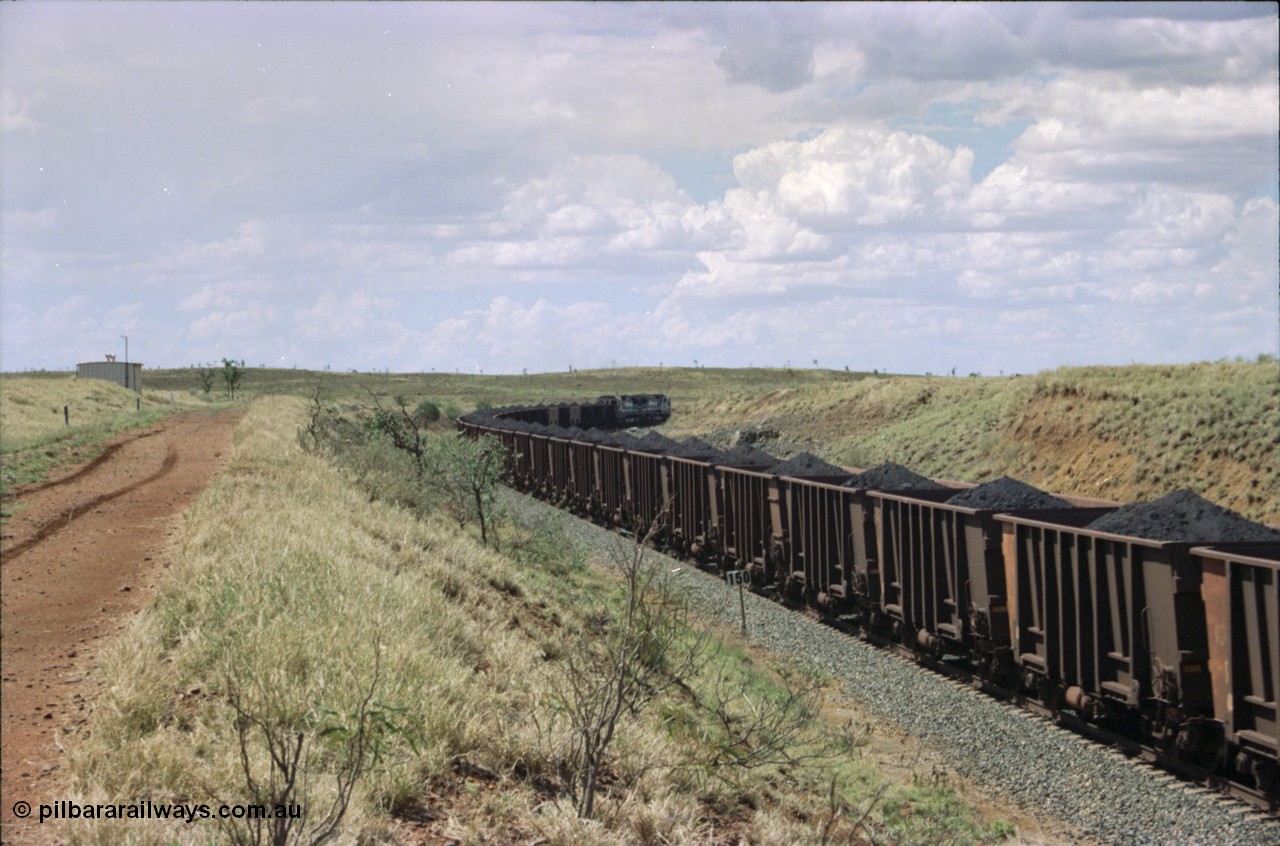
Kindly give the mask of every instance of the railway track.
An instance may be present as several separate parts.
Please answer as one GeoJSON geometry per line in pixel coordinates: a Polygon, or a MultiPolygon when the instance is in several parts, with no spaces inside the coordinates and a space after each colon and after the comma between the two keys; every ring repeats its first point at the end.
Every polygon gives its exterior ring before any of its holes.
{"type": "MultiPolygon", "coordinates": [[[[866,644],[881,650],[906,665],[938,675],[960,695],[986,696],[1014,713],[1035,721],[1042,726],[1116,755],[1116,759],[1145,772],[1160,782],[1193,795],[1210,796],[1230,813],[1273,826],[1280,843],[1280,815],[1267,796],[1253,787],[1236,782],[1171,757],[1156,748],[1074,716],[1069,712],[1050,708],[1013,690],[993,684],[966,668],[931,657],[902,644],[868,633],[856,625],[785,599],[775,590],[751,590],[754,594],[830,629],[848,642],[866,644]]],[[[718,578],[719,571],[716,567],[698,566],[701,572],[718,578]]]]}
{"type": "Polygon", "coordinates": [[[817,622],[829,626],[851,641],[864,642],[885,650],[903,662],[932,672],[946,679],[959,695],[981,695],[989,697],[1015,713],[1022,715],[1048,730],[1054,730],[1112,753],[1120,760],[1148,773],[1162,783],[1199,795],[1209,795],[1234,814],[1245,815],[1252,819],[1274,825],[1280,843],[1280,819],[1264,794],[1252,787],[1222,778],[1208,771],[1170,757],[1160,750],[1076,717],[1065,711],[1053,709],[1004,687],[992,684],[968,670],[914,651],[904,645],[866,636],[855,628],[811,611],[805,607],[788,604],[789,611],[804,613],[817,622]]]}
{"type": "MultiPolygon", "coordinates": [[[[974,682],[924,668],[911,652],[883,648],[806,607],[789,604],[760,592],[747,592],[748,637],[774,653],[799,660],[837,681],[874,716],[901,727],[902,731],[937,751],[956,773],[990,789],[1035,818],[1054,817],[1098,842],[1128,845],[1186,843],[1272,846],[1280,841],[1280,820],[1208,787],[1186,781],[1139,758],[1073,732],[1054,720],[985,694],[974,682]],[[931,717],[925,714],[929,706],[946,700],[946,710],[931,717]],[[972,721],[977,728],[956,725],[972,721]]],[[[680,592],[704,612],[735,629],[739,626],[738,591],[728,588],[716,571],[671,557],[662,565],[680,581],[680,592]]],[[[572,543],[607,554],[614,531],[580,517],[563,525],[572,543]]],[[[511,507],[535,512],[555,506],[513,491],[507,502],[511,507]]]]}
{"type": "MultiPolygon", "coordinates": [[[[1280,621],[1274,609],[1280,577],[1280,532],[1255,524],[1185,491],[1130,506],[1051,495],[1005,477],[980,486],[943,485],[891,464],[855,475],[803,453],[784,463],[762,453],[719,452],[705,443],[679,444],[666,438],[569,429],[541,422],[542,407],[500,411],[459,423],[469,435],[494,434],[511,452],[508,472],[517,487],[607,525],[647,534],[656,527],[655,542],[710,570],[745,570],[763,587],[829,619],[857,619],[880,647],[891,631],[894,658],[931,668],[968,689],[981,688],[1003,704],[1022,706],[1056,725],[1074,728],[1130,760],[1149,763],[1274,815],[1279,775],[1276,687],[1280,676],[1280,621]]],[[[940,701],[930,714],[944,722],[954,707],[940,701]]],[[[1273,829],[1264,842],[1280,842],[1273,829]]]]}

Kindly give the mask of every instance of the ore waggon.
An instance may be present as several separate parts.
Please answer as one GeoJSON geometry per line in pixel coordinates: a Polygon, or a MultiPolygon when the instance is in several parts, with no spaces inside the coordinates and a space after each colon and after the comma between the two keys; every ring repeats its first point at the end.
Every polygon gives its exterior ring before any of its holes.
{"type": "Polygon", "coordinates": [[[1057,498],[1006,478],[978,486],[936,482],[891,464],[856,474],[802,454],[785,463],[745,444],[723,453],[695,439],[679,444],[652,433],[642,439],[616,430],[668,420],[671,405],[663,395],[630,396],[479,412],[459,419],[466,435],[495,434],[510,451],[507,477],[512,485],[613,528],[645,536],[655,545],[710,569],[750,571],[754,586],[859,628],[877,641],[897,643],[922,659],[962,669],[990,686],[1059,714],[1142,740],[1165,758],[1253,786],[1275,812],[1280,788],[1280,534],[1196,498],[1196,531],[1185,537],[1147,538],[1135,507],[1073,497],[1057,498]],[[1231,516],[1226,523],[1205,522],[1204,509],[1231,516]]]}

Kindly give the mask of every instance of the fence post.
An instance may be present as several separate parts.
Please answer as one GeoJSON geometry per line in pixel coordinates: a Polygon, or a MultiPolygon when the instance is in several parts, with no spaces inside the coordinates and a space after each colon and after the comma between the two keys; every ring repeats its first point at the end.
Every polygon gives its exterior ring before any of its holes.
{"type": "Polygon", "coordinates": [[[64,425],[69,426],[69,405],[64,405],[64,425]]]}

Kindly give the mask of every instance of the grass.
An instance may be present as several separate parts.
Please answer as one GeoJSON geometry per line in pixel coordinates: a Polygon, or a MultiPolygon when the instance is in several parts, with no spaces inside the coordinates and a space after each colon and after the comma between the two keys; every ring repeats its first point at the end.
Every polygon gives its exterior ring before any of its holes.
{"type": "MultiPolygon", "coordinates": [[[[320,372],[271,368],[249,368],[242,387],[246,397],[279,394],[307,396],[320,384],[332,401],[349,406],[370,403],[370,390],[385,400],[401,394],[413,405],[428,398],[452,416],[481,406],[588,399],[604,393],[663,392],[671,396],[675,415],[666,430],[677,435],[762,427],[779,435],[764,445],[786,457],[803,448],[845,465],[867,467],[892,459],[925,474],[976,482],[1008,474],[1051,491],[1123,501],[1155,498],[1185,487],[1251,518],[1280,524],[1280,364],[1265,356],[1257,362],[1227,361],[1165,366],[1077,367],[1021,376],[944,378],[797,368],[720,369],[689,367],[627,368],[507,376],[320,372]]],[[[145,384],[166,396],[200,391],[195,370],[148,370],[145,384]]]]}
{"type": "MultiPolygon", "coordinates": [[[[251,367],[244,382],[245,396],[281,393],[307,397],[320,383],[333,402],[368,405],[370,390],[384,398],[403,394],[413,404],[429,398],[451,415],[480,406],[587,399],[606,393],[663,392],[671,396],[675,415],[665,429],[675,435],[721,432],[726,438],[742,428],[770,429],[779,436],[762,444],[786,457],[803,448],[842,465],[866,467],[893,460],[929,475],[978,482],[1007,474],[1054,492],[1129,502],[1155,498],[1184,487],[1258,521],[1280,522],[1280,364],[1266,356],[1257,362],[1227,361],[1165,366],[1079,367],[1008,377],[893,376],[812,368],[630,368],[507,376],[447,374],[340,373],[251,367]]],[[[147,373],[147,384],[163,391],[187,392],[199,387],[193,370],[160,370],[147,373]]]]}
{"type": "MultiPolygon", "coordinates": [[[[376,502],[296,445],[299,405],[282,398],[256,403],[237,432],[235,456],[189,513],[174,567],[152,605],[107,660],[92,740],[75,753],[73,767],[84,794],[233,800],[243,792],[238,779],[238,748],[226,699],[231,684],[248,692],[256,706],[286,725],[302,725],[319,713],[350,714],[380,651],[382,674],[376,700],[390,713],[409,708],[414,716],[381,739],[381,757],[348,821],[348,833],[372,837],[385,823],[385,814],[463,761],[500,771],[509,767],[502,744],[479,740],[508,737],[500,721],[529,707],[529,694],[504,683],[536,660],[531,648],[505,632],[507,617],[485,588],[486,570],[509,566],[435,521],[420,522],[398,508],[376,502]]],[[[82,842],[166,843],[172,832],[134,827],[79,833],[82,842]]],[[[316,748],[310,803],[324,802],[324,760],[334,749],[316,748]]]]}
{"type": "MultiPolygon", "coordinates": [[[[829,812],[825,797],[831,774],[850,809],[872,805],[885,779],[854,751],[832,771],[770,766],[725,780],[672,764],[700,759],[711,726],[682,693],[669,696],[648,718],[628,723],[618,739],[601,812],[594,820],[578,820],[559,793],[557,763],[546,755],[553,663],[564,659],[574,631],[588,630],[618,588],[604,572],[556,539],[554,524],[507,530],[508,555],[496,555],[451,521],[423,507],[406,508],[369,494],[386,478],[358,475],[301,450],[296,432],[307,414],[303,401],[280,397],[255,400],[235,433],[234,456],[186,515],[171,567],[153,602],[107,652],[99,672],[103,684],[87,738],[69,752],[73,796],[81,801],[232,802],[245,798],[232,698],[285,733],[301,731],[309,738],[305,804],[322,809],[332,796],[343,736],[375,676],[373,757],[341,829],[346,842],[391,842],[405,819],[430,813],[437,835],[467,842],[625,843],[718,842],[740,836],[757,843],[812,842],[829,812]]],[[[902,842],[974,842],[995,830],[954,800],[947,785],[890,785],[868,824],[902,842]]],[[[69,831],[74,844],[213,843],[226,839],[212,822],[180,825],[135,821],[80,821],[69,831]]],[[[721,650],[721,668],[731,687],[776,696],[777,672],[731,646],[721,650]]],[[[255,772],[266,772],[265,751],[256,743],[246,748],[255,772]]],[[[822,742],[818,729],[801,743],[822,742]]]]}
{"type": "MultiPolygon", "coordinates": [[[[672,695],[620,737],[606,803],[597,820],[579,821],[556,792],[560,777],[533,714],[547,717],[551,665],[566,658],[575,633],[590,629],[614,588],[608,577],[558,540],[554,524],[507,531],[500,556],[436,513],[393,454],[374,446],[351,454],[340,470],[297,445],[307,396],[322,378],[331,403],[342,410],[370,402],[366,391],[435,401],[447,410],[628,392],[664,391],[676,407],[668,434],[773,429],[780,445],[859,467],[894,459],[927,474],[978,481],[1007,472],[1049,490],[1138,500],[1186,486],[1257,519],[1280,521],[1280,373],[1274,363],[1219,362],[1175,367],[1075,368],[1009,378],[890,377],[809,370],[628,369],[512,377],[319,373],[251,369],[244,383],[245,396],[258,396],[238,431],[233,461],[189,512],[170,577],[107,659],[90,738],[71,753],[73,784],[85,799],[235,801],[243,792],[230,692],[283,728],[303,727],[314,735],[308,801],[321,806],[331,794],[340,738],[378,666],[376,760],[362,781],[343,829],[347,840],[379,843],[420,810],[439,818],[436,833],[467,841],[496,841],[521,836],[556,843],[708,842],[725,832],[759,843],[812,842],[833,809],[826,797],[834,776],[844,832],[869,804],[877,837],[905,842],[995,842],[1010,835],[1007,822],[983,820],[965,808],[945,778],[922,776],[885,787],[884,777],[858,753],[827,769],[769,768],[732,780],[662,764],[699,758],[715,726],[684,697],[672,695]]],[[[220,834],[211,826],[170,827],[83,822],[72,834],[76,843],[214,842],[220,834]]],[[[741,690],[777,691],[777,671],[726,646],[719,665],[741,690]]],[[[21,413],[53,418],[49,397],[22,402],[9,376],[0,385],[7,451],[21,413]]],[[[47,430],[14,438],[23,449],[5,453],[6,481],[15,453],[64,452],[74,441],[47,430]]],[[[189,371],[148,372],[148,384],[164,398],[197,388],[189,371]]],[[[85,432],[86,443],[101,437],[122,416],[115,412],[85,432]]],[[[255,747],[250,760],[264,768],[263,751],[255,747]]]]}
{"type": "Polygon", "coordinates": [[[1256,520],[1280,524],[1280,367],[1274,361],[1200,363],[1195,365],[1068,368],[1030,376],[991,378],[898,377],[835,382],[785,389],[743,388],[719,397],[710,393],[681,407],[666,428],[673,435],[756,428],[778,433],[783,452],[806,448],[835,463],[866,468],[891,460],[930,476],[980,482],[1008,474],[1049,491],[1121,501],[1150,500],[1183,487],[1256,520]]]}
{"type": "Polygon", "coordinates": [[[45,481],[50,474],[69,464],[87,462],[101,453],[103,441],[125,430],[147,426],[173,413],[207,405],[184,396],[170,404],[168,392],[149,390],[141,395],[110,382],[57,374],[46,378],[7,376],[0,377],[0,489],[5,498],[4,517],[13,506],[8,495],[12,490],[45,481]]]}
{"type": "MultiPolygon", "coordinates": [[[[337,402],[369,403],[369,390],[385,398],[400,394],[412,400],[411,405],[428,398],[443,408],[464,412],[483,404],[495,406],[522,403],[555,402],[576,399],[593,399],[602,394],[663,392],[679,403],[691,402],[707,394],[716,395],[757,386],[800,388],[870,378],[870,374],[846,373],[813,369],[757,368],[733,369],[663,367],[659,368],[628,368],[519,375],[485,375],[442,373],[400,374],[377,372],[322,372],[273,368],[248,368],[242,387],[245,397],[279,394],[308,397],[319,383],[330,397],[337,402]]],[[[146,371],[146,384],[158,390],[184,392],[199,388],[194,369],[146,371]]]]}

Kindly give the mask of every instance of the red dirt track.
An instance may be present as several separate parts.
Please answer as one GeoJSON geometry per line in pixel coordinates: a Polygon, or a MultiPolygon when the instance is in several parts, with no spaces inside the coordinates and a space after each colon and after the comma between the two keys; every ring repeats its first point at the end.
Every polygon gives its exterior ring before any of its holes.
{"type": "Polygon", "coordinates": [[[36,812],[26,821],[14,816],[14,803],[23,800],[33,807],[67,797],[61,746],[74,741],[87,722],[99,683],[94,673],[100,647],[124,627],[130,615],[145,605],[169,561],[168,552],[181,515],[231,455],[231,434],[242,412],[187,413],[114,438],[103,455],[70,474],[18,493],[21,509],[4,525],[0,545],[0,659],[2,730],[0,741],[0,842],[7,844],[51,844],[63,841],[54,824],[36,825],[36,812]]]}

